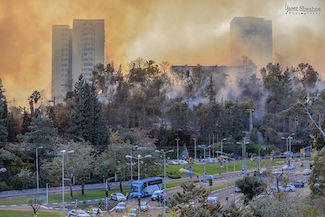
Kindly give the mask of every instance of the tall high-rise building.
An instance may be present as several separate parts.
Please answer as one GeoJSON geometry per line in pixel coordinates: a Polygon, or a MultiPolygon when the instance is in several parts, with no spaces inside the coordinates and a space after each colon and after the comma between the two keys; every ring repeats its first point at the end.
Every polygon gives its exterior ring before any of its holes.
{"type": "Polygon", "coordinates": [[[77,80],[81,73],[86,78],[84,79],[90,80],[92,76],[92,71],[94,66],[99,63],[104,63],[105,32],[104,31],[104,20],[100,19],[88,20],[90,19],[73,19],[72,42],[72,81],[73,85],[77,80]]]}
{"type": "Polygon", "coordinates": [[[272,61],[273,54],[272,25],[272,21],[261,18],[249,17],[234,17],[230,23],[231,45],[231,55],[233,63],[236,64],[242,61],[242,57],[245,56],[252,60],[255,63],[260,66],[262,66],[272,61]]]}
{"type": "Polygon", "coordinates": [[[68,25],[53,25],[52,30],[52,83],[51,90],[52,98],[57,102],[62,102],[66,96],[66,92],[71,91],[71,36],[71,31],[68,25]]]}
{"type": "Polygon", "coordinates": [[[63,102],[66,96],[66,93],[73,90],[73,86],[81,74],[83,74],[86,80],[91,81],[93,67],[99,63],[104,63],[105,34],[104,27],[104,20],[100,19],[75,19],[73,22],[73,27],[71,30],[68,25],[53,25],[52,30],[52,87],[51,91],[52,95],[52,99],[59,103],[63,102]]]}

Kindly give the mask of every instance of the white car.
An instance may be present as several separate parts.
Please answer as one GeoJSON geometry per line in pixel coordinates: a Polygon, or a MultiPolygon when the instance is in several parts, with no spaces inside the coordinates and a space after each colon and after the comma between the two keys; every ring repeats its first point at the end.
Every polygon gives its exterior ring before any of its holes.
{"type": "Polygon", "coordinates": [[[189,163],[185,160],[180,160],[178,161],[180,165],[187,165],[189,163]]]}
{"type": "Polygon", "coordinates": [[[285,186],[279,186],[280,191],[288,192],[292,192],[295,191],[295,186],[293,185],[289,184],[285,186]]]}
{"type": "Polygon", "coordinates": [[[78,210],[73,209],[69,211],[68,216],[69,217],[90,217],[90,215],[84,211],[80,209],[78,210]]]}
{"type": "Polygon", "coordinates": [[[120,212],[124,212],[126,209],[126,203],[125,202],[121,202],[117,204],[115,208],[115,210],[117,213],[120,212]]]}
{"type": "Polygon", "coordinates": [[[293,165],[287,165],[283,167],[282,168],[283,171],[295,170],[296,167],[293,165]]]}
{"type": "Polygon", "coordinates": [[[304,175],[310,175],[312,171],[311,169],[305,169],[303,172],[304,175]]]}
{"type": "Polygon", "coordinates": [[[110,198],[112,199],[110,200],[121,201],[126,201],[127,200],[126,196],[121,193],[112,193],[110,198]]]}
{"type": "Polygon", "coordinates": [[[154,201],[158,200],[158,198],[163,196],[163,190],[157,190],[155,191],[154,191],[151,197],[151,200],[154,201]]]}
{"type": "Polygon", "coordinates": [[[140,210],[146,212],[144,211],[148,211],[149,210],[149,206],[148,206],[147,202],[141,202],[140,206],[140,210]]]}
{"type": "Polygon", "coordinates": [[[216,204],[217,202],[217,197],[208,197],[207,199],[207,203],[210,204],[216,204]]]}

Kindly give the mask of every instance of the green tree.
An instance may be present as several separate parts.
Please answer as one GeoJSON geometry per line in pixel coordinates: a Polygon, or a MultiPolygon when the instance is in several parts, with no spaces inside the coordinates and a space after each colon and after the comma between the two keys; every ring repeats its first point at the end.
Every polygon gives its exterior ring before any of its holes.
{"type": "Polygon", "coordinates": [[[71,111],[70,120],[69,132],[71,137],[76,141],[89,141],[93,145],[102,150],[107,140],[107,129],[105,124],[103,120],[103,114],[102,110],[101,105],[98,100],[96,90],[94,86],[89,86],[89,83],[85,81],[81,74],[78,81],[75,86],[74,93],[74,103],[71,111]]]}
{"type": "Polygon", "coordinates": [[[40,114],[33,118],[33,119],[29,127],[27,128],[30,130],[20,137],[22,141],[26,142],[27,143],[32,143],[42,145],[47,145],[51,143],[56,135],[57,135],[57,131],[55,127],[54,129],[53,123],[51,119],[41,114],[40,114]]]}
{"type": "Polygon", "coordinates": [[[28,99],[28,101],[30,106],[30,110],[32,117],[34,114],[35,106],[41,97],[40,92],[35,90],[28,99]]]}
{"type": "Polygon", "coordinates": [[[311,175],[310,174],[309,180],[310,188],[312,192],[312,195],[317,196],[325,196],[325,148],[322,148],[321,151],[319,151],[318,155],[315,160],[311,175]]]}
{"type": "Polygon", "coordinates": [[[94,159],[95,161],[94,151],[93,147],[86,142],[78,142],[70,141],[58,145],[55,150],[55,152],[60,154],[52,159],[48,159],[43,161],[41,167],[44,172],[47,175],[45,176],[48,181],[57,185],[61,182],[62,155],[61,150],[69,151],[70,150],[74,150],[74,153],[65,153],[65,177],[70,177],[71,173],[75,178],[77,183],[81,184],[81,192],[83,197],[85,195],[85,191],[84,187],[86,182],[89,178],[92,171],[94,171],[94,159]]]}
{"type": "Polygon", "coordinates": [[[23,116],[22,125],[22,129],[21,134],[23,135],[27,132],[29,131],[29,127],[31,122],[31,119],[25,108],[24,109],[23,116]]]}
{"type": "Polygon", "coordinates": [[[244,201],[246,204],[256,196],[262,193],[265,189],[265,185],[263,182],[263,181],[258,180],[257,177],[245,176],[243,179],[236,181],[236,186],[241,190],[244,195],[244,201]]]}
{"type": "Polygon", "coordinates": [[[29,205],[32,207],[33,211],[34,217],[37,217],[37,213],[41,206],[42,202],[40,199],[36,198],[32,198],[28,200],[29,205]]]}
{"type": "Polygon", "coordinates": [[[190,124],[190,119],[191,111],[189,108],[187,103],[185,102],[175,102],[168,108],[166,114],[169,119],[170,120],[172,129],[177,130],[187,130],[190,124]]]}
{"type": "Polygon", "coordinates": [[[219,213],[222,213],[222,207],[220,203],[214,204],[207,204],[206,200],[209,194],[209,191],[202,187],[198,187],[192,182],[188,182],[186,183],[182,183],[181,187],[184,192],[177,192],[169,201],[168,206],[175,210],[179,213],[179,216],[186,217],[214,216],[218,216],[219,213]]]}
{"type": "Polygon", "coordinates": [[[224,217],[238,217],[242,216],[242,214],[241,209],[237,207],[235,203],[231,203],[228,209],[225,210],[222,215],[224,217]]]}
{"type": "Polygon", "coordinates": [[[1,79],[0,80],[0,142],[6,142],[8,138],[7,123],[8,114],[7,103],[6,98],[4,94],[5,91],[3,87],[1,79]]]}
{"type": "Polygon", "coordinates": [[[20,183],[21,183],[21,187],[24,189],[28,188],[36,186],[35,185],[35,177],[36,177],[35,173],[30,170],[31,169],[24,168],[20,170],[20,171],[17,175],[17,177],[20,183]]]}

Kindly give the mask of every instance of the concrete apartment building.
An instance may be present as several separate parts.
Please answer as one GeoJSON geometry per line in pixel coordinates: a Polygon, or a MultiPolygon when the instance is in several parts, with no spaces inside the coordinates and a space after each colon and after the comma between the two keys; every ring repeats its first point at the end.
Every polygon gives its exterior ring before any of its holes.
{"type": "Polygon", "coordinates": [[[68,25],[53,25],[52,30],[52,84],[51,88],[52,100],[54,99],[58,102],[63,102],[67,92],[71,90],[72,83],[71,78],[72,74],[71,61],[72,61],[71,56],[71,31],[68,25]]]}
{"type": "Polygon", "coordinates": [[[231,49],[231,53],[232,63],[235,64],[242,61],[242,56],[246,56],[259,66],[263,66],[270,62],[272,62],[273,52],[272,27],[272,21],[261,18],[249,17],[234,17],[230,23],[231,49]]]}
{"type": "Polygon", "coordinates": [[[52,99],[57,103],[63,103],[67,92],[72,91],[75,83],[80,75],[83,74],[86,80],[91,81],[93,66],[99,63],[104,63],[105,36],[104,25],[104,20],[100,19],[75,19],[73,22],[73,27],[71,30],[68,25],[54,25],[52,29],[52,99]]]}
{"type": "Polygon", "coordinates": [[[89,81],[92,77],[92,71],[94,66],[99,63],[104,63],[105,32],[104,31],[104,20],[75,19],[73,20],[72,39],[72,82],[73,84],[77,81],[80,74],[83,74],[85,78],[89,81]]]}

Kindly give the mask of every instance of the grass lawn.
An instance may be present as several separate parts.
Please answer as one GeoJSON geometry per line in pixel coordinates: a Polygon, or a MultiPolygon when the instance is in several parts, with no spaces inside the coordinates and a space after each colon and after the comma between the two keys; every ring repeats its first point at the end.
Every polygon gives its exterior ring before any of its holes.
{"type": "Polygon", "coordinates": [[[177,187],[181,185],[181,182],[171,182],[166,184],[167,189],[170,188],[177,187]]]}
{"type": "MultiPolygon", "coordinates": [[[[192,166],[195,173],[203,174],[204,170],[204,165],[205,164],[201,163],[200,164],[176,165],[168,165],[167,169],[167,173],[168,175],[173,174],[177,174],[180,176],[184,177],[187,175],[184,173],[179,173],[179,169],[182,168],[187,168],[190,166],[192,166]]],[[[212,164],[207,163],[206,166],[206,170],[208,175],[213,174],[218,174],[223,173],[226,171],[226,167],[225,163],[222,168],[220,163],[210,163],[212,164]]],[[[250,169],[257,168],[257,161],[246,160],[246,165],[247,169],[250,169]]],[[[285,163],[285,160],[281,160],[277,159],[270,162],[272,166],[279,165],[285,163]]],[[[235,170],[237,171],[241,171],[242,167],[242,162],[238,160],[235,164],[235,170]]],[[[233,162],[229,162],[228,165],[228,169],[231,173],[233,170],[233,162]]],[[[261,167],[264,167],[265,163],[265,160],[261,160],[261,167]]]]}
{"type": "MultiPolygon", "coordinates": [[[[0,216],[3,217],[33,217],[33,212],[31,211],[23,211],[5,210],[0,210],[0,216]]],[[[38,213],[38,217],[60,217],[62,213],[56,212],[41,211],[38,213]]]]}
{"type": "MultiPolygon", "coordinates": [[[[218,190],[224,188],[226,188],[227,186],[226,182],[225,184],[214,186],[208,187],[208,190],[211,191],[218,190]]],[[[233,182],[231,182],[233,181],[229,182],[228,187],[231,187],[233,186],[233,182]]]]}
{"type": "MultiPolygon", "coordinates": [[[[69,202],[73,201],[74,203],[77,199],[79,201],[96,199],[100,199],[105,198],[105,190],[103,189],[101,190],[85,190],[85,196],[81,196],[81,191],[74,191],[73,194],[73,198],[71,201],[70,197],[70,192],[65,192],[65,202],[69,202]]],[[[0,198],[0,205],[25,204],[27,204],[29,199],[34,197],[32,196],[13,196],[15,197],[0,198]]],[[[49,203],[61,202],[62,200],[62,195],[61,191],[56,193],[50,193],[49,196],[49,203]]],[[[43,194],[38,196],[34,196],[42,199],[43,203],[46,203],[46,195],[43,194]]],[[[123,193],[126,194],[129,192],[130,188],[124,187],[123,189],[123,193]]],[[[119,192],[119,189],[113,189],[109,191],[109,195],[114,192],[119,192]]]]}

